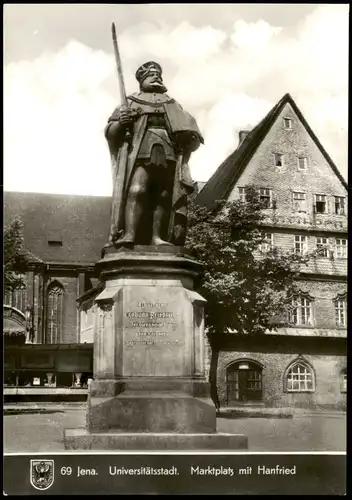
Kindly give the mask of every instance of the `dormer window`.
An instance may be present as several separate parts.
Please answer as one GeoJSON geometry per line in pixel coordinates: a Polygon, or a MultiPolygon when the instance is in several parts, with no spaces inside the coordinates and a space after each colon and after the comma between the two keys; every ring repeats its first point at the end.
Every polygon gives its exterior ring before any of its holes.
{"type": "Polygon", "coordinates": [[[274,153],[274,165],[277,167],[283,167],[284,161],[284,155],[280,153],[274,153]]]}
{"type": "Polygon", "coordinates": [[[298,170],[303,171],[307,169],[307,158],[305,157],[299,157],[297,158],[298,164],[298,170]]]}
{"type": "Polygon", "coordinates": [[[305,212],[306,210],[306,193],[302,192],[293,192],[293,210],[300,212],[305,212]]]}
{"type": "Polygon", "coordinates": [[[288,118],[284,118],[284,128],[287,129],[292,129],[292,119],[288,118]]]}
{"type": "Polygon", "coordinates": [[[315,195],[315,206],[314,206],[316,214],[317,213],[327,213],[327,204],[326,195],[317,195],[319,194],[315,195]]]}
{"type": "Polygon", "coordinates": [[[272,206],[272,190],[269,188],[260,188],[259,191],[259,196],[260,200],[263,204],[263,208],[271,208],[272,206]]]}
{"type": "Polygon", "coordinates": [[[53,229],[48,231],[47,236],[48,245],[51,247],[62,247],[62,234],[60,230],[53,229]]]}
{"type": "Polygon", "coordinates": [[[345,198],[343,197],[339,197],[335,196],[335,214],[343,215],[346,213],[345,206],[345,198]]]}

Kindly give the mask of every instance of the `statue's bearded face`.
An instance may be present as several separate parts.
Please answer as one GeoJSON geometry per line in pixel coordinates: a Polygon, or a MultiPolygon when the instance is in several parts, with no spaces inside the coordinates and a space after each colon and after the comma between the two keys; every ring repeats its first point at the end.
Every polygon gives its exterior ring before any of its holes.
{"type": "Polygon", "coordinates": [[[156,71],[151,71],[144,79],[141,83],[140,86],[141,90],[145,92],[155,92],[162,93],[166,92],[166,88],[163,84],[160,73],[156,71]]]}

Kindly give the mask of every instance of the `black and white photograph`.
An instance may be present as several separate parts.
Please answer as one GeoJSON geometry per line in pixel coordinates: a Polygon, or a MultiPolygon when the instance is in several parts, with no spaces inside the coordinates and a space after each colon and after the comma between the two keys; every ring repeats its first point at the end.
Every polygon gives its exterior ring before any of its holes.
{"type": "Polygon", "coordinates": [[[4,494],[93,494],[345,494],[347,382],[347,270],[348,240],[347,217],[349,4],[84,4],[4,4],[3,228],[4,476],[4,494]]]}

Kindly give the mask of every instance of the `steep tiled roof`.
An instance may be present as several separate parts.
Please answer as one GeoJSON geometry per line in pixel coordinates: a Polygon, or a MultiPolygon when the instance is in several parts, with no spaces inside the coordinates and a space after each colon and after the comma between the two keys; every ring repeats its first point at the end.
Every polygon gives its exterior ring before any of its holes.
{"type": "Polygon", "coordinates": [[[100,257],[101,250],[107,241],[110,220],[111,202],[111,197],[66,195],[12,192],[4,192],[4,225],[8,224],[15,215],[19,215],[24,225],[24,244],[27,251],[34,255],[32,260],[39,259],[45,262],[72,262],[94,264],[100,257]],[[62,246],[48,245],[48,239],[62,239],[62,246]]]}
{"type": "Polygon", "coordinates": [[[235,151],[220,165],[213,175],[205,185],[195,199],[197,204],[212,208],[217,200],[226,199],[255,152],[265,137],[286,104],[289,103],[326,160],[347,190],[347,183],[330,157],[325,150],[305,119],[292,98],[289,94],[285,94],[281,100],[276,104],[256,127],[249,133],[246,136],[235,151]]]}

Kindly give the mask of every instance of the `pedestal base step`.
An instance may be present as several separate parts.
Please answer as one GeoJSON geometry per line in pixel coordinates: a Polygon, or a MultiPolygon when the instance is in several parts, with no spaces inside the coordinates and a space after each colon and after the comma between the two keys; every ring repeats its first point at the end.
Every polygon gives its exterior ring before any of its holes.
{"type": "Polygon", "coordinates": [[[66,450],[142,450],[227,450],[248,449],[248,440],[247,436],[240,434],[215,433],[203,434],[150,433],[116,433],[112,432],[100,433],[91,433],[85,429],[66,429],[64,432],[64,445],[66,450]]]}

